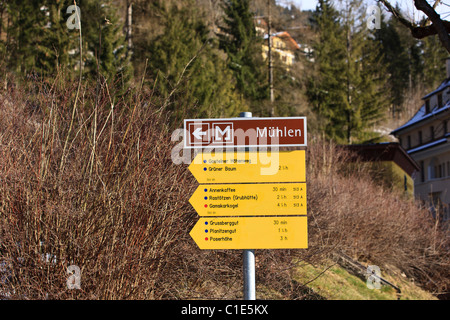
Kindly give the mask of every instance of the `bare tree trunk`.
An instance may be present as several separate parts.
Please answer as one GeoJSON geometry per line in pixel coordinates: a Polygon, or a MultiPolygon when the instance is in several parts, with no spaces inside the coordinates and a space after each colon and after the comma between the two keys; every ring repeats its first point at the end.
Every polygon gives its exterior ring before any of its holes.
{"type": "Polygon", "coordinates": [[[128,0],[127,3],[127,9],[126,30],[127,50],[127,55],[131,56],[133,52],[132,51],[133,44],[132,43],[132,8],[133,4],[132,1],[128,0]]]}

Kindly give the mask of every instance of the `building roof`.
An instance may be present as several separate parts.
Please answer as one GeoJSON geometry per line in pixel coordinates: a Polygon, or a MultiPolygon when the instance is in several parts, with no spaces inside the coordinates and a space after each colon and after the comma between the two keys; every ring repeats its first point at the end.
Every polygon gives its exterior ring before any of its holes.
{"type": "Polygon", "coordinates": [[[439,85],[439,87],[438,88],[426,95],[421,99],[426,99],[439,92],[450,86],[450,78],[445,80],[439,85]]]}
{"type": "Polygon", "coordinates": [[[421,145],[415,148],[407,150],[407,153],[410,154],[420,151],[425,150],[432,147],[442,144],[447,142],[447,138],[448,136],[449,138],[450,134],[446,134],[443,138],[436,140],[433,141],[429,143],[421,145]]]}
{"type": "Polygon", "coordinates": [[[379,143],[377,144],[346,145],[340,147],[344,148],[352,152],[354,154],[350,161],[355,161],[359,160],[361,161],[368,162],[391,161],[395,163],[400,167],[410,176],[416,171],[420,171],[420,167],[418,165],[404,149],[397,143],[379,143]]]}
{"type": "MultiPolygon", "coordinates": [[[[433,117],[440,115],[441,113],[450,111],[450,101],[446,101],[442,107],[436,106],[428,113],[426,113],[426,108],[425,104],[421,106],[414,116],[404,124],[391,132],[392,135],[395,135],[401,131],[433,117]]],[[[433,91],[424,96],[422,99],[425,100],[449,87],[450,87],[450,78],[447,78],[433,91]]]]}
{"type": "Polygon", "coordinates": [[[399,132],[418,123],[439,115],[445,112],[450,112],[450,101],[449,102],[448,100],[444,106],[440,108],[437,106],[432,109],[428,114],[425,111],[425,105],[423,105],[411,119],[403,125],[396,129],[390,133],[394,135],[399,132]]]}
{"type": "Polygon", "coordinates": [[[268,25],[267,24],[266,19],[265,21],[265,17],[261,16],[257,16],[259,17],[254,17],[255,21],[256,27],[258,27],[266,29],[268,25]]]}
{"type": "MultiPolygon", "coordinates": [[[[300,45],[293,39],[289,33],[285,31],[280,31],[282,32],[277,32],[272,34],[272,35],[270,36],[279,38],[281,39],[286,43],[288,44],[290,50],[296,50],[300,49],[300,45]]],[[[264,34],[264,39],[268,39],[268,34],[264,34]]]]}

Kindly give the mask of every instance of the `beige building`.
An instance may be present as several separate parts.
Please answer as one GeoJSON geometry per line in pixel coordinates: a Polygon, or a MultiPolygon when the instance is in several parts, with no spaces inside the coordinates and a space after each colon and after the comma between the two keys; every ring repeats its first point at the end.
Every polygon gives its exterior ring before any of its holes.
{"type": "MultiPolygon", "coordinates": [[[[272,52],[278,55],[283,64],[290,66],[294,65],[295,59],[295,51],[300,50],[299,44],[290,36],[288,32],[284,31],[283,32],[279,32],[272,34],[271,38],[272,48],[272,52]]],[[[262,46],[263,50],[263,58],[266,59],[268,55],[268,46],[266,41],[262,46]]],[[[269,39],[267,33],[264,37],[265,40],[269,39]]]]}
{"type": "Polygon", "coordinates": [[[405,124],[390,133],[394,135],[398,138],[401,145],[414,160],[418,163],[420,170],[415,176],[414,180],[416,197],[421,199],[431,204],[435,209],[441,209],[437,211],[443,220],[450,220],[450,211],[449,207],[450,203],[450,59],[447,59],[447,79],[443,81],[439,87],[422,98],[424,103],[413,117],[405,124]]]}
{"type": "MultiPolygon", "coordinates": [[[[282,63],[288,68],[295,63],[295,59],[296,51],[301,49],[300,45],[294,40],[288,32],[283,31],[281,32],[275,32],[271,33],[271,46],[272,52],[278,55],[282,63]]],[[[264,59],[267,59],[268,55],[268,36],[267,32],[268,28],[267,23],[263,17],[255,17],[255,28],[258,35],[264,38],[264,42],[262,46],[262,54],[264,59]]],[[[311,48],[307,47],[303,50],[305,54],[310,54],[309,50],[311,48]]]]}

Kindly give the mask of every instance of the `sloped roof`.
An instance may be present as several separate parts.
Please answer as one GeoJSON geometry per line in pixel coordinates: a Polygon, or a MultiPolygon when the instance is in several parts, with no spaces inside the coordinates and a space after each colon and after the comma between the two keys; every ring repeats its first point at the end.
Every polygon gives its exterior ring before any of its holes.
{"type": "Polygon", "coordinates": [[[444,112],[450,112],[450,101],[447,101],[445,105],[444,106],[440,108],[437,106],[432,109],[428,114],[425,111],[425,105],[422,105],[421,107],[413,117],[407,122],[403,125],[399,127],[390,133],[394,135],[400,131],[432,117],[434,117],[444,112]]]}
{"type": "MultiPolygon", "coordinates": [[[[277,32],[272,34],[272,35],[270,36],[279,38],[286,42],[291,48],[291,49],[296,50],[300,49],[300,45],[293,39],[289,33],[285,31],[280,31],[282,32],[277,32]]],[[[264,39],[268,39],[268,34],[264,34],[264,39]]]]}
{"type": "Polygon", "coordinates": [[[423,145],[421,145],[418,147],[411,149],[408,150],[407,153],[410,154],[420,151],[436,146],[447,142],[447,138],[445,137],[449,136],[448,134],[443,138],[439,139],[423,145]]]}
{"type": "Polygon", "coordinates": [[[262,17],[256,17],[254,18],[256,26],[264,28],[267,28],[267,22],[266,22],[264,17],[260,16],[262,17]]]}
{"type": "Polygon", "coordinates": [[[369,144],[351,145],[339,146],[354,153],[354,158],[350,159],[353,161],[359,160],[369,162],[387,161],[391,161],[395,163],[400,167],[410,176],[416,171],[420,171],[420,168],[416,162],[411,157],[398,143],[378,143],[376,144],[369,144]]]}
{"type": "MultiPolygon", "coordinates": [[[[404,124],[391,132],[392,136],[403,130],[420,122],[435,116],[442,113],[442,112],[446,112],[450,110],[450,101],[446,101],[444,105],[440,108],[436,105],[427,115],[425,108],[425,104],[421,106],[414,116],[404,124]]],[[[433,91],[424,96],[422,99],[425,100],[438,93],[449,87],[450,87],[450,78],[446,79],[433,91]]]]}
{"type": "Polygon", "coordinates": [[[439,92],[450,86],[450,78],[445,80],[439,85],[439,87],[438,88],[426,95],[421,99],[426,99],[439,92]]]}

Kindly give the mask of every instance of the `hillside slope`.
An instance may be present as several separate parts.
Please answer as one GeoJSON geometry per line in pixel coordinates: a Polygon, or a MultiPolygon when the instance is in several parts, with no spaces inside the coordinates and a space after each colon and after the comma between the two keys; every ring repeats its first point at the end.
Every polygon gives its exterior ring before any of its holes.
{"type": "Polygon", "coordinates": [[[370,289],[367,285],[366,281],[349,272],[338,264],[328,261],[328,263],[315,266],[307,263],[301,263],[297,270],[296,280],[300,283],[309,282],[307,287],[313,290],[314,293],[328,300],[438,300],[435,296],[419,287],[414,282],[399,271],[393,272],[392,270],[382,271],[382,277],[402,290],[400,294],[392,287],[388,285],[382,285],[380,289],[370,289]]]}

